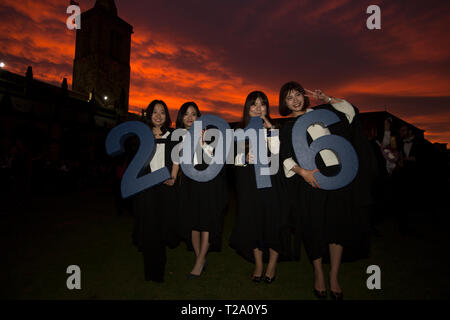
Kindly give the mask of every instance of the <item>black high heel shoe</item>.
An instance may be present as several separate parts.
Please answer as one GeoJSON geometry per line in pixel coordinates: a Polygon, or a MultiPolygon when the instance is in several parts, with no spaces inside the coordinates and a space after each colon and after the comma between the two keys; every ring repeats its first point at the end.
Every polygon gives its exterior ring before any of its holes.
{"type": "Polygon", "coordinates": [[[275,281],[276,276],[274,276],[271,278],[267,276],[264,277],[264,282],[268,284],[273,283],[271,282],[275,281]]]}
{"type": "Polygon", "coordinates": [[[340,292],[333,291],[331,288],[331,283],[329,283],[330,287],[330,295],[333,300],[343,300],[343,293],[342,291],[340,292]]]}
{"type": "Polygon", "coordinates": [[[262,275],[258,276],[252,275],[251,279],[252,281],[257,283],[261,282],[262,278],[262,275]]]}
{"type": "Polygon", "coordinates": [[[314,287],[313,289],[314,295],[320,300],[326,300],[327,298],[327,292],[326,290],[322,291],[316,290],[314,287]]]}
{"type": "Polygon", "coordinates": [[[187,280],[195,279],[196,278],[200,277],[200,275],[197,275],[190,273],[187,275],[187,280]]]}
{"type": "Polygon", "coordinates": [[[209,262],[205,261],[204,265],[203,265],[201,273],[198,275],[197,275],[190,273],[187,275],[187,280],[195,279],[196,278],[200,277],[203,272],[205,272],[206,268],[206,267],[208,263],[209,262]]]}
{"type": "Polygon", "coordinates": [[[333,300],[343,300],[343,292],[338,292],[332,291],[330,288],[330,294],[333,300]]]}

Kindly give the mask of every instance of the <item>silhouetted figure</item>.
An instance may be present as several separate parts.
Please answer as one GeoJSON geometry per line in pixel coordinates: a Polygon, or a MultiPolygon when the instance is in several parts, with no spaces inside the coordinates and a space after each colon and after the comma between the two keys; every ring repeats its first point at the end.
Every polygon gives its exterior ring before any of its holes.
{"type": "Polygon", "coordinates": [[[10,160],[12,183],[12,187],[13,201],[14,205],[20,207],[26,204],[21,200],[28,195],[28,188],[29,168],[27,164],[27,151],[23,144],[21,140],[17,139],[11,149],[10,154],[10,160]]]}
{"type": "Polygon", "coordinates": [[[2,202],[7,200],[8,196],[12,189],[12,182],[11,161],[11,157],[9,153],[10,152],[3,152],[0,156],[0,198],[2,202]]]}
{"type": "Polygon", "coordinates": [[[431,207],[427,204],[429,204],[433,196],[431,191],[434,190],[434,178],[432,172],[432,163],[434,156],[434,152],[430,147],[430,143],[422,138],[416,137],[411,129],[404,124],[399,131],[399,135],[400,141],[398,147],[401,156],[397,167],[393,174],[394,184],[396,195],[396,209],[400,232],[405,235],[418,235],[417,231],[413,230],[413,222],[419,225],[430,212],[431,207]]]}
{"type": "Polygon", "coordinates": [[[123,154],[119,156],[114,166],[113,194],[116,207],[117,216],[121,216],[127,213],[130,213],[130,209],[127,205],[129,201],[122,198],[121,191],[121,181],[124,173],[129,163],[129,158],[127,154],[123,154]]]}
{"type": "Polygon", "coordinates": [[[384,218],[394,215],[394,203],[392,174],[399,164],[400,158],[400,154],[397,148],[396,138],[391,133],[391,119],[386,119],[384,125],[384,131],[382,139],[378,140],[374,137],[371,141],[372,148],[373,148],[379,173],[375,179],[373,189],[375,204],[374,210],[371,218],[372,226],[372,234],[379,235],[374,225],[379,222],[384,218]]]}

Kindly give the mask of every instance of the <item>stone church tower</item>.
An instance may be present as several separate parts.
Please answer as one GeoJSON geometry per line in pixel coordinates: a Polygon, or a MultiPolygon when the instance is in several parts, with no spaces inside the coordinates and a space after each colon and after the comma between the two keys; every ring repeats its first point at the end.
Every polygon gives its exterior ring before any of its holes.
{"type": "Polygon", "coordinates": [[[128,111],[130,78],[130,57],[132,26],[117,16],[117,10],[114,0],[97,0],[94,7],[81,14],[81,29],[76,31],[76,41],[75,56],[73,68],[73,81],[72,90],[98,100],[106,107],[115,108],[119,114],[125,115],[128,111]]]}

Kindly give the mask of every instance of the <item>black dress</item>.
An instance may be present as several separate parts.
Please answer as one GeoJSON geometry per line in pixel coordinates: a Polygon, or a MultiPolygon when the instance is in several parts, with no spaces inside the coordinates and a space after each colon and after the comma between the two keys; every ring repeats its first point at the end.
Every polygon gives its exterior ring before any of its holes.
{"type": "MultiPolygon", "coordinates": [[[[279,171],[275,174],[270,176],[272,187],[268,188],[257,189],[254,164],[235,165],[235,180],[237,195],[237,215],[234,227],[231,234],[229,244],[239,254],[249,261],[254,263],[254,257],[253,250],[257,248],[263,251],[263,261],[267,263],[269,256],[269,247],[279,253],[279,261],[286,260],[287,253],[286,250],[289,232],[284,228],[288,227],[286,220],[287,217],[285,193],[279,171]]],[[[270,157],[270,148],[268,147],[268,152],[270,157]]],[[[248,154],[248,145],[245,153],[248,154]]],[[[274,152],[278,153],[278,151],[272,150],[274,152]]],[[[277,136],[275,139],[279,141],[277,136]]]]}
{"type": "MultiPolygon", "coordinates": [[[[186,244],[189,250],[193,250],[192,243],[192,231],[209,232],[209,247],[208,251],[221,251],[223,223],[225,209],[228,203],[228,190],[227,181],[225,175],[225,165],[214,179],[206,182],[199,182],[194,180],[183,174],[182,170],[180,165],[179,175],[177,179],[177,186],[179,194],[178,213],[178,235],[186,244]]],[[[198,170],[204,170],[209,166],[205,162],[198,164],[195,157],[194,162],[194,167],[198,170]]],[[[203,150],[205,157],[209,156],[207,152],[203,150]]]]}
{"type": "MultiPolygon", "coordinates": [[[[351,261],[368,256],[370,233],[370,207],[373,203],[371,191],[371,186],[376,173],[376,160],[367,138],[364,136],[356,107],[354,119],[350,124],[345,114],[335,109],[328,104],[316,107],[315,109],[327,109],[337,114],[341,121],[328,127],[331,134],[342,136],[350,142],[356,151],[359,161],[359,169],[356,177],[349,185],[337,190],[326,190],[313,188],[300,176],[296,174],[288,179],[288,192],[291,203],[293,216],[291,217],[297,240],[302,239],[308,256],[311,261],[322,257],[324,263],[329,263],[329,244],[335,243],[344,246],[342,261],[351,261]]],[[[292,145],[292,129],[295,122],[298,118],[294,118],[285,124],[281,133],[281,163],[290,157],[298,164],[292,145]]],[[[322,158],[319,155],[316,159],[317,168],[326,176],[332,176],[338,173],[339,165],[326,166],[322,158]]],[[[312,143],[312,138],[308,132],[308,143],[312,143]]]]}
{"type": "MultiPolygon", "coordinates": [[[[135,217],[132,239],[133,243],[143,255],[145,276],[146,280],[163,281],[166,261],[166,246],[175,247],[178,243],[176,232],[177,209],[174,205],[177,197],[175,188],[162,183],[147,189],[134,196],[133,200],[135,217]]],[[[156,146],[158,146],[152,159],[158,158],[160,163],[165,165],[171,173],[172,163],[170,154],[172,148],[172,144],[170,140],[170,130],[163,135],[162,139],[155,139],[156,146]]],[[[152,170],[149,163],[143,171],[142,175],[152,172],[152,170]]]]}

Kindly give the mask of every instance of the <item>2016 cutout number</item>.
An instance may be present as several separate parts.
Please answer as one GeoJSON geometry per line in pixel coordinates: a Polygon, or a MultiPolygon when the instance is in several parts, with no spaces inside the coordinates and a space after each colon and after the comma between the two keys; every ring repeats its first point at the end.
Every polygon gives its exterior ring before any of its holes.
{"type": "Polygon", "coordinates": [[[339,117],[331,111],[322,109],[313,111],[305,114],[297,119],[292,130],[292,140],[294,151],[300,166],[307,170],[312,170],[316,169],[315,157],[321,150],[328,149],[335,153],[339,161],[341,168],[340,172],[336,176],[328,177],[317,171],[314,175],[321,189],[328,190],[333,190],[341,188],[351,183],[356,176],[358,169],[358,158],[355,150],[351,144],[345,138],[335,135],[327,135],[320,137],[315,140],[308,147],[307,136],[307,130],[311,125],[316,124],[326,127],[336,123],[340,121],[339,117]]]}
{"type": "Polygon", "coordinates": [[[121,192],[123,198],[127,198],[170,178],[170,176],[167,166],[141,177],[137,177],[146,164],[147,166],[155,151],[155,141],[154,136],[150,128],[144,123],[137,121],[130,121],[121,124],[112,129],[108,135],[106,141],[106,153],[111,156],[116,156],[124,152],[124,143],[130,136],[135,135],[138,137],[140,142],[138,151],[126,170],[121,181],[121,192]]]}
{"type": "MultiPolygon", "coordinates": [[[[340,121],[339,117],[331,111],[325,110],[315,110],[298,118],[294,125],[292,132],[292,140],[294,151],[300,166],[305,169],[312,170],[316,169],[315,157],[321,150],[328,149],[335,153],[339,160],[341,169],[336,176],[328,177],[319,172],[315,173],[315,177],[321,188],[325,190],[334,190],[344,187],[352,182],[358,171],[358,159],[355,149],[345,138],[335,135],[326,135],[314,140],[308,147],[307,138],[307,130],[311,125],[316,124],[326,127],[340,121]]],[[[167,166],[138,178],[138,176],[144,166],[148,164],[155,151],[155,140],[151,129],[144,123],[137,121],[130,121],[121,124],[111,130],[106,139],[106,151],[111,157],[123,153],[125,140],[134,134],[140,139],[140,145],[138,151],[125,172],[121,184],[122,197],[127,198],[171,178],[167,166]]],[[[254,146],[259,146],[259,159],[255,165],[255,174],[257,182],[257,188],[264,188],[271,187],[270,176],[260,174],[261,168],[267,168],[266,146],[263,139],[257,135],[255,137],[249,136],[250,144],[254,146]]],[[[215,177],[223,166],[224,160],[221,164],[216,162],[211,164],[208,170],[201,171],[195,170],[193,164],[181,164],[182,171],[192,178],[201,182],[209,181],[215,177]]],[[[227,123],[218,116],[205,116],[198,120],[204,120],[203,128],[209,125],[216,126],[226,140],[218,158],[226,159],[231,147],[231,137],[223,133],[229,128],[227,123]]],[[[246,131],[250,129],[262,129],[262,119],[252,118],[248,126],[243,130],[236,130],[232,139],[245,140],[246,131]]],[[[190,150],[195,150],[200,138],[191,131],[192,138],[184,142],[194,147],[190,150]]]]}

